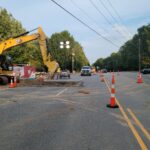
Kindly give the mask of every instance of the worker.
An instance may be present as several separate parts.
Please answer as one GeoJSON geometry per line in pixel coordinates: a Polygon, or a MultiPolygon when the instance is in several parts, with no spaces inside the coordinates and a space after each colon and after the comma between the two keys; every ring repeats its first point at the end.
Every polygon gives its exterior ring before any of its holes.
{"type": "Polygon", "coordinates": [[[60,73],[61,71],[60,67],[58,67],[57,72],[57,79],[61,78],[60,77],[60,73]]]}

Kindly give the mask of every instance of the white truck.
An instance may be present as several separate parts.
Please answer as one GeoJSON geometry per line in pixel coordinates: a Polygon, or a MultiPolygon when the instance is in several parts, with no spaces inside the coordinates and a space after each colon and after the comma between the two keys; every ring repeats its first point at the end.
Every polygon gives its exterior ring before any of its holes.
{"type": "Polygon", "coordinates": [[[81,76],[91,76],[92,75],[92,71],[90,66],[83,66],[81,70],[81,76]]]}

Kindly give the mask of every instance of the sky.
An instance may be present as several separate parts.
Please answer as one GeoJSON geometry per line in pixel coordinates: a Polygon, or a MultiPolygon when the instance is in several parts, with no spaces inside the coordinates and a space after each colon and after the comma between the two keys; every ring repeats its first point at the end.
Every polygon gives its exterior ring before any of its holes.
{"type": "Polygon", "coordinates": [[[6,8],[8,12],[12,14],[14,18],[21,22],[23,26],[26,30],[31,30],[37,27],[41,26],[48,37],[57,32],[61,32],[65,30],[69,31],[76,41],[80,43],[83,48],[85,54],[91,64],[95,62],[98,58],[105,58],[109,56],[114,52],[117,52],[122,45],[127,41],[131,39],[137,33],[137,29],[144,25],[150,24],[150,0],[81,0],[55,0],[56,2],[87,25],[87,27],[78,21],[50,0],[12,0],[14,1],[6,0],[0,0],[0,7],[6,8]]]}

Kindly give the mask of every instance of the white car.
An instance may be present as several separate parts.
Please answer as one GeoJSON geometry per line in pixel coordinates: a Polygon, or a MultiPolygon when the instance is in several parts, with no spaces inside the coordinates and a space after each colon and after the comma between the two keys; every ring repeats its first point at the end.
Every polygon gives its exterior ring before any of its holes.
{"type": "Polygon", "coordinates": [[[83,66],[81,70],[81,76],[91,76],[92,72],[91,67],[89,66],[83,66]]]}
{"type": "Polygon", "coordinates": [[[62,70],[60,73],[60,79],[64,77],[66,77],[70,79],[70,71],[68,70],[62,70]]]}

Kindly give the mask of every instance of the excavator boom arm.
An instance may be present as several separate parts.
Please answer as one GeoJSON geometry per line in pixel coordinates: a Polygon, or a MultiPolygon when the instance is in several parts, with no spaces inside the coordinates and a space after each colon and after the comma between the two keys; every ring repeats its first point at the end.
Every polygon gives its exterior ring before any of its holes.
{"type": "Polygon", "coordinates": [[[20,45],[24,43],[38,39],[39,35],[40,34],[31,34],[33,35],[20,36],[22,37],[15,38],[11,38],[5,41],[0,43],[0,54],[2,54],[2,53],[10,48],[20,45]]]}
{"type": "Polygon", "coordinates": [[[57,62],[53,60],[52,59],[52,55],[51,57],[50,53],[48,53],[46,40],[46,36],[44,32],[43,33],[42,28],[39,27],[38,29],[39,37],[39,39],[38,37],[40,47],[43,60],[44,66],[45,64],[48,68],[48,72],[49,72],[52,79],[54,76],[54,74],[59,66],[57,62]]]}
{"type": "Polygon", "coordinates": [[[11,38],[7,40],[0,43],[0,54],[2,54],[2,53],[10,48],[20,45],[24,43],[26,43],[34,40],[38,40],[39,42],[41,53],[43,60],[44,66],[45,64],[48,68],[48,72],[50,73],[51,78],[53,78],[56,71],[59,65],[58,64],[56,61],[52,60],[52,57],[48,51],[47,48],[46,38],[47,38],[44,32],[43,32],[41,27],[38,28],[38,33],[35,33],[30,35],[26,35],[22,34],[22,35],[15,38],[16,37],[12,38],[11,38]]]}

